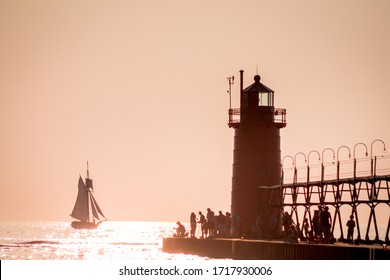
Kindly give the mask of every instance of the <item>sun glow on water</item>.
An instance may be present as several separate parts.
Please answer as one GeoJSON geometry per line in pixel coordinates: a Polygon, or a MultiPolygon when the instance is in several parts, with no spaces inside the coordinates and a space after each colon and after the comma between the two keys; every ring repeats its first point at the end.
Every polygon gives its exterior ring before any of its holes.
{"type": "Polygon", "coordinates": [[[76,230],[72,228],[68,222],[0,223],[0,258],[4,260],[8,259],[59,260],[177,260],[203,259],[197,256],[178,254],[169,254],[162,252],[162,241],[163,237],[172,236],[172,234],[175,223],[171,222],[149,222],[110,221],[102,223],[96,230],[76,230]]]}

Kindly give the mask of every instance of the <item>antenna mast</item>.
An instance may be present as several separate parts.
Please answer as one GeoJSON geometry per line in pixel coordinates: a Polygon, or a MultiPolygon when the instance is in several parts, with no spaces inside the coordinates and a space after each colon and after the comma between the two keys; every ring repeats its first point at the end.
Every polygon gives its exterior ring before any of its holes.
{"type": "Polygon", "coordinates": [[[231,86],[234,85],[234,76],[229,77],[227,78],[228,80],[229,88],[227,92],[229,93],[229,109],[231,109],[232,108],[231,103],[231,86]]]}

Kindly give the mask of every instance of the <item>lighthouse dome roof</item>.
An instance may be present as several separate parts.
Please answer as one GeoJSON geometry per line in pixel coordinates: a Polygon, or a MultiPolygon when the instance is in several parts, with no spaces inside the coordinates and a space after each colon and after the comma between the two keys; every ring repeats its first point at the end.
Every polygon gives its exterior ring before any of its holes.
{"type": "Polygon", "coordinates": [[[255,82],[243,90],[245,92],[257,92],[266,93],[270,92],[274,93],[274,91],[260,82],[261,77],[259,75],[255,75],[254,78],[255,82]]]}

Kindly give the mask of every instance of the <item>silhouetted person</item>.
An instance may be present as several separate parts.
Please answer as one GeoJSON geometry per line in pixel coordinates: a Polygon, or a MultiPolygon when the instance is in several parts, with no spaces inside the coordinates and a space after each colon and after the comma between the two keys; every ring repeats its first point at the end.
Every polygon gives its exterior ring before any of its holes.
{"type": "Polygon", "coordinates": [[[314,210],[314,214],[312,219],[313,229],[313,237],[316,238],[320,237],[320,227],[319,214],[319,210],[314,210]]]}
{"type": "Polygon", "coordinates": [[[186,231],[184,226],[179,220],[176,224],[178,225],[177,230],[176,228],[177,237],[185,237],[185,235],[186,231]]]}
{"type": "MultiPolygon", "coordinates": [[[[269,237],[275,236],[277,228],[279,212],[277,211],[272,211],[271,215],[269,216],[268,225],[268,231],[269,237]]],[[[292,219],[290,215],[291,223],[292,225],[292,219]]]]}
{"type": "Polygon", "coordinates": [[[299,240],[298,241],[302,240],[304,238],[303,233],[303,231],[302,231],[299,223],[297,223],[297,225],[295,227],[297,234],[299,240]]]}
{"type": "Polygon", "coordinates": [[[348,228],[347,231],[347,239],[349,242],[349,244],[353,244],[353,241],[354,229],[356,225],[356,224],[354,220],[354,216],[352,215],[350,215],[350,220],[348,220],[346,224],[348,228]]]}
{"type": "Polygon", "coordinates": [[[257,238],[259,237],[260,225],[260,215],[257,213],[253,216],[252,221],[252,238],[257,238]]]}
{"type": "Polygon", "coordinates": [[[310,243],[311,242],[315,242],[315,238],[313,229],[309,231],[308,236],[308,242],[310,243]]]}
{"type": "Polygon", "coordinates": [[[241,218],[239,214],[235,214],[237,215],[232,216],[232,225],[231,236],[235,238],[240,237],[240,232],[241,218]]]}
{"type": "Polygon", "coordinates": [[[225,230],[226,224],[225,220],[226,218],[222,211],[219,211],[219,214],[215,217],[216,229],[217,236],[222,237],[226,236],[225,235],[225,230]]]}
{"type": "Polygon", "coordinates": [[[215,216],[213,210],[212,212],[210,208],[207,208],[207,215],[206,213],[207,219],[207,227],[209,231],[209,237],[211,237],[215,235],[215,216]]]}
{"type": "Polygon", "coordinates": [[[293,226],[295,225],[290,225],[290,229],[289,227],[286,238],[286,242],[291,243],[297,243],[298,241],[298,233],[295,227],[293,226]]]}
{"type": "Polygon", "coordinates": [[[226,211],[225,216],[226,227],[225,231],[226,230],[225,234],[226,236],[230,236],[231,234],[231,226],[232,222],[231,215],[228,211],[227,213],[226,211]]]}
{"type": "Polygon", "coordinates": [[[329,207],[327,206],[325,206],[324,211],[321,211],[320,216],[320,224],[321,232],[326,243],[328,241],[330,237],[330,228],[332,220],[329,211],[329,207]]]}
{"type": "Polygon", "coordinates": [[[292,219],[289,213],[286,211],[283,215],[282,221],[284,232],[285,237],[286,239],[289,233],[290,228],[291,230],[292,220],[292,219]]]}
{"type": "Polygon", "coordinates": [[[201,234],[202,232],[201,238],[207,237],[207,233],[206,220],[205,216],[203,215],[201,211],[199,211],[199,219],[198,223],[200,223],[201,227],[201,234]]]}
{"type": "Polygon", "coordinates": [[[309,239],[309,227],[310,227],[309,223],[308,218],[305,218],[303,222],[303,231],[305,236],[303,236],[307,239],[309,239]]]}
{"type": "Polygon", "coordinates": [[[195,238],[195,234],[197,222],[196,221],[196,216],[194,212],[192,212],[190,216],[190,237],[195,238]]]}
{"type": "Polygon", "coordinates": [[[318,221],[317,234],[320,239],[323,235],[323,233],[321,223],[321,214],[324,210],[323,211],[323,207],[322,205],[318,205],[318,221]]]}

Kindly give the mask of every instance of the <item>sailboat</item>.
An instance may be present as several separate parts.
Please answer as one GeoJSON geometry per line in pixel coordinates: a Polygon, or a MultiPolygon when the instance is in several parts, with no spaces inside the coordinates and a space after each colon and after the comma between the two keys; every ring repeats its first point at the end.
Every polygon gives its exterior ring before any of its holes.
{"type": "Polygon", "coordinates": [[[97,202],[93,194],[94,192],[92,179],[89,178],[89,168],[87,162],[87,176],[85,179],[85,184],[80,174],[78,184],[78,193],[76,201],[72,212],[70,216],[75,219],[71,224],[72,227],[76,229],[96,229],[102,221],[107,220],[104,215],[97,202]]]}

